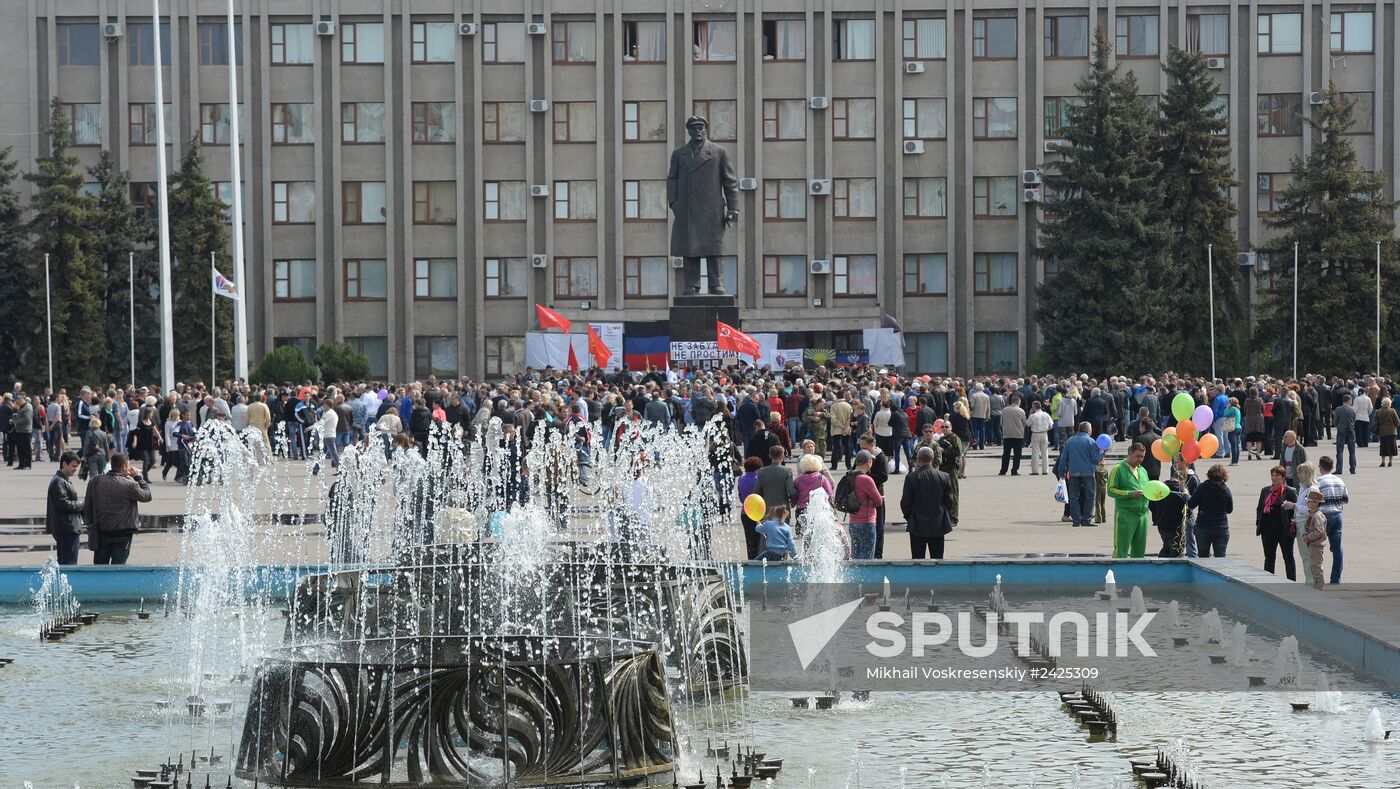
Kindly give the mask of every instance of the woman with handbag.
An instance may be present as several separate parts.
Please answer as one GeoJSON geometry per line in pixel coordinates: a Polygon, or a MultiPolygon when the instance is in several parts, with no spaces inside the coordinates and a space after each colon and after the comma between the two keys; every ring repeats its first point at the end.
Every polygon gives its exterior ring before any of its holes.
{"type": "Polygon", "coordinates": [[[129,455],[133,460],[140,459],[142,463],[141,478],[149,485],[149,472],[156,464],[156,453],[162,444],[161,432],[155,425],[153,419],[154,408],[150,406],[143,406],[139,414],[139,421],[128,437],[128,447],[129,455]]]}
{"type": "Polygon", "coordinates": [[[1282,466],[1276,466],[1270,470],[1271,483],[1261,490],[1256,508],[1256,535],[1261,538],[1264,552],[1264,570],[1271,574],[1275,573],[1277,553],[1282,552],[1286,576],[1291,581],[1296,580],[1296,570],[1293,550],[1295,529],[1292,510],[1286,505],[1291,503],[1296,507],[1297,491],[1286,484],[1286,472],[1282,466]]]}
{"type": "Polygon", "coordinates": [[[1239,463],[1243,433],[1243,418],[1239,401],[1236,397],[1230,397],[1228,406],[1225,412],[1224,418],[1223,433],[1226,439],[1231,460],[1230,465],[1236,467],[1239,463]]]}

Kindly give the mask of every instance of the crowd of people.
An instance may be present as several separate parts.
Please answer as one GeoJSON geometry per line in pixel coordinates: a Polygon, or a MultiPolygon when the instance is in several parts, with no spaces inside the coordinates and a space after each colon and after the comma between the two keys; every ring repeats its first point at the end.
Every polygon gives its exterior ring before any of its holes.
{"type": "Polygon", "coordinates": [[[791,364],[783,369],[747,366],[708,370],[674,368],[619,372],[530,370],[489,382],[434,379],[399,385],[368,382],[252,386],[242,382],[178,384],[171,393],[144,386],[84,388],[71,400],[66,390],[30,395],[17,383],[0,404],[0,424],[8,466],[75,456],[77,476],[119,475],[148,487],[155,466],[181,484],[190,482],[190,449],[200,425],[213,418],[267,437],[267,453],[337,465],[340,451],[375,428],[424,453],[435,424],[469,440],[497,416],[526,448],[539,428],[565,430],[577,423],[579,482],[586,483],[590,452],[606,449],[628,430],[713,426],[712,466],[726,508],[757,492],[767,507],[762,519],[740,515],[748,558],[790,559],[800,552],[810,496],[820,488],[841,520],[852,559],[883,559],[890,476],[906,475],[899,499],[913,558],[943,558],[944,538],[959,522],[959,486],[970,452],[1000,447],[999,474],[1019,476],[1029,448],[1029,476],[1054,475],[1060,482],[1064,521],[1077,528],[1105,523],[1107,499],[1114,500],[1114,554],[1144,556],[1149,523],[1163,538],[1159,556],[1224,556],[1229,544],[1229,467],[1254,459],[1275,462],[1282,481],[1261,491],[1255,522],[1270,572],[1280,554],[1289,577],[1295,577],[1294,546],[1311,573],[1313,491],[1324,496],[1317,509],[1332,556],[1331,581],[1342,577],[1343,468],[1356,472],[1357,450],[1376,442],[1381,466],[1392,465],[1400,419],[1392,405],[1393,381],[1373,375],[1238,378],[1212,381],[1184,375],[1094,377],[1090,375],[959,378],[909,375],[870,366],[804,368],[791,364]],[[1151,448],[1173,422],[1169,402],[1182,391],[1214,414],[1208,429],[1219,449],[1209,459],[1159,458],[1151,448]],[[1168,495],[1148,501],[1147,484],[1165,479],[1168,495]],[[1336,452],[1309,463],[1309,449],[1325,444],[1336,452]],[[1107,460],[1125,442],[1127,455],[1116,466],[1107,460]]]}

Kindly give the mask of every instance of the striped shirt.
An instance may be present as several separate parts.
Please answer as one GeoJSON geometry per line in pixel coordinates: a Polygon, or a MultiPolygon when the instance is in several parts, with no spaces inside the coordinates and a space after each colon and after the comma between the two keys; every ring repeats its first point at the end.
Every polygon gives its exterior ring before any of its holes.
{"type": "Polygon", "coordinates": [[[1327,513],[1340,513],[1344,505],[1350,502],[1346,486],[1342,479],[1334,474],[1327,474],[1317,478],[1316,487],[1324,494],[1324,501],[1320,507],[1320,511],[1327,513]]]}

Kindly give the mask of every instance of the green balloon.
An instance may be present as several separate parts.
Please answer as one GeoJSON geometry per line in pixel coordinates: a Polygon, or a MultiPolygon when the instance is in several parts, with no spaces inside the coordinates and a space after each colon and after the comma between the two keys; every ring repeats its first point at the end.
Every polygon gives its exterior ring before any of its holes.
{"type": "Polygon", "coordinates": [[[1173,416],[1179,421],[1191,419],[1193,415],[1196,405],[1194,400],[1188,393],[1180,392],[1173,398],[1171,407],[1173,416]]]}
{"type": "Polygon", "coordinates": [[[1169,495],[1170,491],[1166,484],[1159,480],[1153,480],[1144,485],[1144,496],[1150,501],[1160,501],[1169,495]]]}
{"type": "Polygon", "coordinates": [[[1181,444],[1180,440],[1174,435],[1167,435],[1162,438],[1163,448],[1169,456],[1173,456],[1180,450],[1181,444]]]}

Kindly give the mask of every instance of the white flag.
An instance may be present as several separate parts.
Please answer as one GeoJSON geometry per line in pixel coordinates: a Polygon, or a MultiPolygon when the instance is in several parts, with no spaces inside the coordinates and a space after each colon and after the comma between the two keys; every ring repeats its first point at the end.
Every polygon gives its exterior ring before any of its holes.
{"type": "Polygon", "coordinates": [[[240,295],[234,282],[226,278],[214,268],[213,273],[212,286],[215,293],[222,296],[235,300],[240,299],[240,295]]]}

